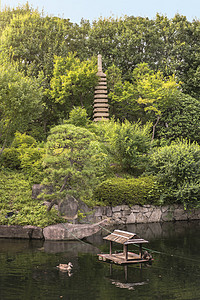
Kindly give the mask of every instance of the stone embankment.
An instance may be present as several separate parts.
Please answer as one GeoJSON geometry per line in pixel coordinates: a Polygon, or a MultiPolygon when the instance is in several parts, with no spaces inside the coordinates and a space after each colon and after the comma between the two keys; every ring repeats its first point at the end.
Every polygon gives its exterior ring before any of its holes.
{"type": "MultiPolygon", "coordinates": [[[[94,223],[99,222],[105,219],[109,218],[111,225],[120,225],[139,224],[156,223],[156,222],[161,224],[168,221],[181,221],[200,220],[200,209],[196,210],[185,210],[181,205],[166,206],[160,207],[148,205],[141,206],[137,205],[130,207],[127,205],[119,205],[121,206],[112,207],[108,206],[104,207],[96,207],[91,209],[84,207],[85,218],[82,219],[81,223],[94,223]]],[[[0,238],[10,238],[33,239],[44,239],[51,240],[51,235],[53,240],[55,240],[55,237],[52,233],[55,230],[59,237],[58,231],[59,225],[55,225],[49,226],[43,229],[38,227],[32,226],[12,226],[2,225],[0,227],[0,238]],[[51,234],[48,233],[51,229],[51,234]]],[[[66,238],[64,234],[64,237],[58,240],[67,240],[70,238],[66,238]]],[[[75,226],[76,228],[78,224],[70,224],[71,227],[75,226]]],[[[60,226],[61,230],[63,233],[63,226],[60,226]]],[[[86,225],[90,226],[89,224],[86,225]]]]}
{"type": "Polygon", "coordinates": [[[98,207],[94,210],[93,214],[89,217],[91,221],[99,221],[108,216],[113,224],[136,224],[145,223],[162,222],[171,221],[200,220],[200,209],[196,210],[195,209],[191,210],[185,210],[183,206],[179,205],[167,206],[162,206],[162,207],[147,205],[141,206],[137,205],[130,207],[127,205],[121,205],[113,207],[106,206],[108,207],[98,207]]]}

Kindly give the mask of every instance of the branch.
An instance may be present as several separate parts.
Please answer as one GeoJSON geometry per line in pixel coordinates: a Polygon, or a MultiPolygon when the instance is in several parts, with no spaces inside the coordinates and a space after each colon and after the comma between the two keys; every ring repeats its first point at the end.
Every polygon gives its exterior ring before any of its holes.
{"type": "Polygon", "coordinates": [[[0,156],[1,156],[6,146],[7,140],[6,138],[3,145],[3,146],[0,151],[0,156]]]}
{"type": "Polygon", "coordinates": [[[153,128],[152,139],[153,142],[155,135],[155,130],[158,123],[161,117],[162,116],[158,115],[156,123],[153,125],[153,128]]]}
{"type": "Polygon", "coordinates": [[[47,209],[47,212],[49,212],[53,206],[53,205],[58,204],[58,203],[57,199],[55,199],[51,201],[47,209]]]}
{"type": "Polygon", "coordinates": [[[59,192],[62,192],[65,188],[67,184],[67,182],[70,177],[71,176],[67,175],[64,180],[64,182],[59,192]]]}

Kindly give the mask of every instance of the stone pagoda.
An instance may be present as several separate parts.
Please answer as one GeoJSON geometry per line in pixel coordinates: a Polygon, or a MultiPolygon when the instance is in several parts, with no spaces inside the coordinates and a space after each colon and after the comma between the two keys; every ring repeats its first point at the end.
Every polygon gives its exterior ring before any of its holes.
{"type": "Polygon", "coordinates": [[[95,89],[94,103],[94,107],[93,114],[94,121],[107,120],[109,119],[109,109],[107,91],[107,87],[106,74],[103,73],[102,68],[102,57],[99,53],[98,58],[98,70],[97,75],[99,78],[98,84],[95,89]]]}

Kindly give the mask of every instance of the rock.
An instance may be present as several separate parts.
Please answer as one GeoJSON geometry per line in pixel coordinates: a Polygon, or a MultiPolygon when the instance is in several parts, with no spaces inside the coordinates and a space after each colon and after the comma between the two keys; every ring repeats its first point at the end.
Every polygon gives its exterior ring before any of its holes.
{"type": "Polygon", "coordinates": [[[112,215],[112,208],[109,206],[107,206],[106,209],[106,213],[107,217],[111,217],[112,215]]]}
{"type": "Polygon", "coordinates": [[[94,216],[99,217],[103,216],[104,214],[105,209],[106,208],[102,207],[98,206],[100,207],[96,207],[94,214],[94,216]]]}
{"type": "Polygon", "coordinates": [[[160,222],[162,213],[161,212],[160,208],[155,209],[157,208],[155,208],[152,213],[150,217],[148,218],[148,222],[160,222]]]}
{"type": "Polygon", "coordinates": [[[45,240],[71,240],[82,239],[86,237],[90,236],[96,233],[101,230],[101,225],[103,226],[107,223],[107,219],[102,221],[94,224],[68,224],[70,223],[52,225],[44,228],[43,233],[45,240]]]}
{"type": "Polygon", "coordinates": [[[0,238],[9,238],[28,239],[43,239],[43,231],[41,228],[34,226],[29,225],[25,226],[9,225],[11,226],[5,225],[1,225],[0,228],[0,238]]]}
{"type": "Polygon", "coordinates": [[[133,213],[133,212],[128,216],[127,217],[127,221],[126,222],[127,224],[131,224],[136,222],[136,214],[133,213]]]}
{"type": "Polygon", "coordinates": [[[40,184],[34,184],[32,187],[32,197],[33,199],[37,199],[40,194],[44,192],[47,194],[52,194],[53,192],[53,188],[54,187],[40,184]]]}
{"type": "Polygon", "coordinates": [[[66,219],[73,220],[77,218],[79,204],[77,200],[72,196],[71,195],[67,195],[64,199],[59,202],[58,209],[61,215],[66,217],[66,219]]]}
{"type": "Polygon", "coordinates": [[[112,212],[118,212],[122,210],[122,205],[117,205],[119,206],[112,207],[112,212]]]}
{"type": "Polygon", "coordinates": [[[114,218],[112,219],[119,219],[120,220],[122,216],[121,212],[114,212],[112,217],[114,218]]]}

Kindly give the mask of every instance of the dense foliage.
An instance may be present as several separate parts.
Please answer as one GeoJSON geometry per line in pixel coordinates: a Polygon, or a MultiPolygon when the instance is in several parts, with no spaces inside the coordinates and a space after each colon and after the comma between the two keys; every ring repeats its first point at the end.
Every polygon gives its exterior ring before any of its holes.
{"type": "Polygon", "coordinates": [[[151,162],[150,165],[150,169],[151,173],[156,175],[159,183],[165,188],[161,196],[161,201],[164,203],[168,203],[172,204],[175,203],[184,204],[185,207],[199,207],[200,205],[199,201],[200,197],[200,146],[196,143],[191,143],[186,140],[183,140],[171,143],[171,145],[163,147],[156,149],[150,157],[151,162]]]}
{"type": "Polygon", "coordinates": [[[44,161],[45,173],[45,179],[44,183],[52,186],[54,193],[48,198],[61,200],[66,194],[70,194],[80,199],[86,199],[92,197],[92,190],[96,184],[100,182],[104,178],[109,167],[109,157],[103,144],[97,141],[96,135],[85,128],[75,126],[71,124],[65,124],[54,127],[51,131],[47,141],[47,154],[44,161]]]}
{"type": "Polygon", "coordinates": [[[159,189],[159,185],[156,181],[156,177],[150,176],[145,176],[147,177],[131,178],[132,179],[116,178],[108,179],[97,186],[94,192],[94,197],[105,205],[115,206],[124,204],[129,205],[135,205],[154,204],[159,204],[160,193],[159,189]]]}
{"type": "Polygon", "coordinates": [[[42,201],[37,200],[33,200],[31,196],[31,191],[29,183],[24,177],[22,173],[8,170],[2,170],[0,173],[0,224],[17,225],[31,225],[44,227],[48,225],[54,224],[58,222],[62,222],[64,220],[59,217],[57,211],[53,209],[49,212],[48,212],[42,201]]]}
{"type": "MultiPolygon", "coordinates": [[[[122,196],[118,202],[143,204],[147,201],[163,204],[170,203],[180,203],[188,207],[198,207],[200,202],[199,146],[200,140],[200,100],[199,96],[200,88],[200,23],[197,19],[190,22],[185,17],[178,14],[171,19],[157,14],[154,19],[130,16],[119,18],[101,18],[92,22],[83,19],[79,24],[74,24],[68,19],[47,16],[27,5],[13,9],[7,8],[0,12],[0,168],[7,174],[23,176],[30,192],[31,184],[43,182],[53,187],[53,194],[48,197],[57,201],[66,195],[70,194],[89,203],[95,204],[94,191],[99,192],[98,201],[103,198],[103,190],[109,196],[105,203],[115,203],[114,196],[117,189],[122,196]],[[104,71],[107,75],[110,122],[92,122],[94,89],[97,83],[97,53],[102,54],[104,71]],[[126,180],[130,180],[136,196],[132,198],[126,180]],[[109,182],[112,182],[112,194],[109,190],[109,182]],[[154,201],[147,197],[153,192],[154,201]],[[145,185],[139,190],[145,177],[145,185]],[[154,188],[155,181],[158,185],[154,188]]],[[[10,222],[36,224],[24,216],[24,221],[18,221],[19,213],[10,222]]],[[[0,203],[8,206],[7,198],[1,196],[0,203]]],[[[8,221],[3,213],[3,223],[8,221]]],[[[0,186],[2,195],[5,190],[0,186]]],[[[25,193],[23,198],[28,200],[25,193]]],[[[54,216],[50,223],[55,221],[54,216]]]]}
{"type": "Polygon", "coordinates": [[[25,178],[29,181],[30,185],[36,183],[40,183],[43,178],[43,168],[42,164],[44,159],[45,153],[44,148],[38,147],[36,140],[32,137],[28,135],[24,134],[20,134],[19,132],[16,132],[14,140],[9,148],[5,148],[0,157],[0,166],[6,168],[13,170],[17,169],[23,171],[25,178]]]}

